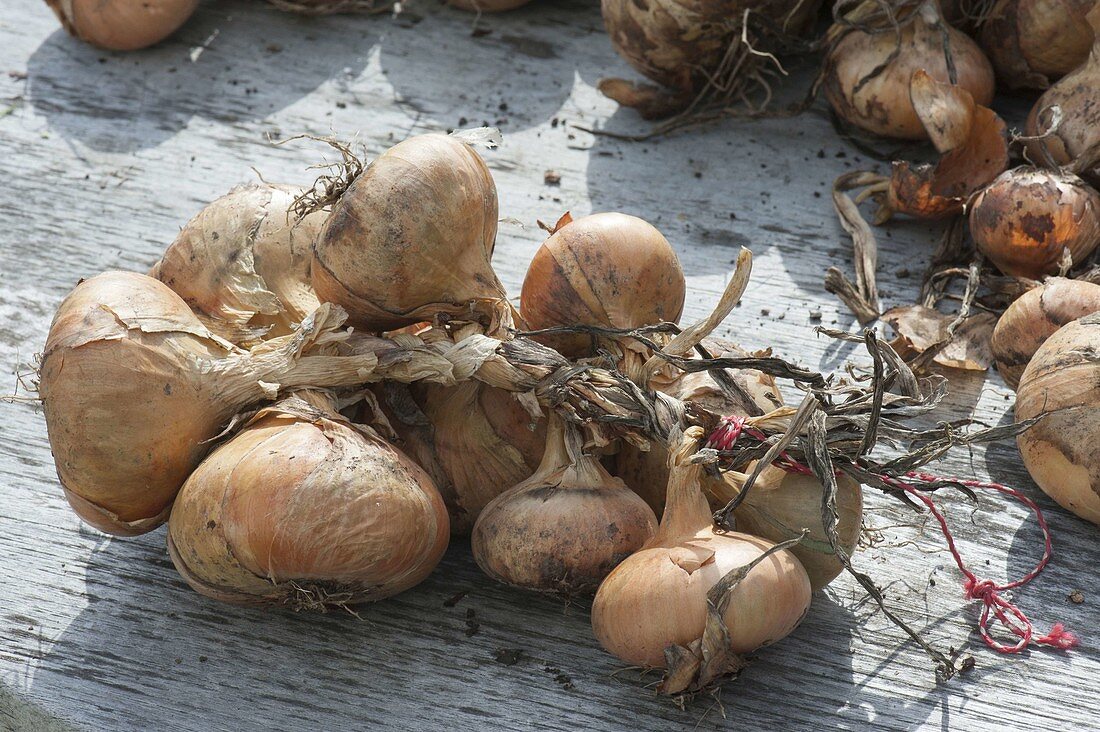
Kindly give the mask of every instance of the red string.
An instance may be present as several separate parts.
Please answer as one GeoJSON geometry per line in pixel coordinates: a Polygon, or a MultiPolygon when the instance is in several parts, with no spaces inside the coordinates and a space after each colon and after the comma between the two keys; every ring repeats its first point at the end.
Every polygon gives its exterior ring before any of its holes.
{"type": "MultiPolygon", "coordinates": [[[[1005,485],[968,479],[946,481],[978,489],[992,490],[1016,499],[1034,513],[1044,538],[1044,554],[1035,567],[1020,579],[1000,585],[988,579],[981,579],[967,567],[955,543],[945,517],[928,494],[919,490],[911,481],[926,483],[942,482],[946,480],[928,473],[910,471],[905,476],[907,480],[885,475],[878,476],[887,484],[902,490],[925,505],[938,523],[957,566],[964,576],[964,590],[966,598],[982,601],[983,608],[978,625],[979,633],[986,644],[998,652],[1008,654],[1021,652],[1032,643],[1050,646],[1064,650],[1075,647],[1079,642],[1078,637],[1065,629],[1062,623],[1055,623],[1048,634],[1036,637],[1033,624],[1019,608],[999,593],[1023,586],[1039,575],[1053,556],[1052,540],[1047,523],[1039,506],[1024,494],[1005,485]],[[1019,639],[1013,646],[994,639],[989,631],[990,614],[1019,639]]],[[[709,437],[706,446],[718,450],[730,450],[743,433],[763,442],[767,438],[763,432],[745,424],[745,418],[727,415],[709,437]]],[[[790,472],[812,474],[810,469],[784,451],[775,461],[776,465],[790,472]]]]}

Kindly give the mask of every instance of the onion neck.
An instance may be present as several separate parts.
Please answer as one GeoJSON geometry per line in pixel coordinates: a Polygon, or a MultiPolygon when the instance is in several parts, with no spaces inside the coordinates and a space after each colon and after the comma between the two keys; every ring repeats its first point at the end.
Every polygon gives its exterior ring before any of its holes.
{"type": "Polygon", "coordinates": [[[562,487],[600,488],[615,485],[615,480],[603,467],[597,458],[584,453],[582,437],[575,427],[564,422],[556,413],[551,410],[548,423],[546,445],[541,462],[536,474],[544,480],[551,481],[562,487]]]}
{"type": "Polygon", "coordinates": [[[702,430],[694,426],[688,430],[680,444],[672,451],[670,472],[665,509],[657,532],[647,546],[673,546],[712,526],[712,516],[709,504],[701,489],[702,465],[690,463],[690,458],[696,451],[702,430]]]}

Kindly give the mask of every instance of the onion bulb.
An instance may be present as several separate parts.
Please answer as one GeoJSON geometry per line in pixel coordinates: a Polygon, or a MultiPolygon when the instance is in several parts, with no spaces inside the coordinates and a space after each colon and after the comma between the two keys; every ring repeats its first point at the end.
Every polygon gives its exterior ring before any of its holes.
{"type": "Polygon", "coordinates": [[[506,294],[490,264],[497,227],[497,197],[494,181],[485,163],[469,144],[449,135],[427,134],[409,138],[387,150],[357,177],[337,201],[314,246],[312,281],[320,301],[340,304],[349,314],[349,323],[369,331],[387,331],[429,320],[438,313],[463,316],[483,315],[492,320],[508,309],[506,294]]]}
{"type": "Polygon", "coordinates": [[[199,0],[45,0],[67,32],[79,39],[101,48],[124,51],[141,49],[157,43],[173,33],[190,17],[197,7],[199,0]]]}
{"type": "Polygon", "coordinates": [[[149,273],[169,286],[184,299],[204,324],[218,335],[238,345],[251,345],[263,337],[286,335],[320,304],[310,284],[311,247],[326,217],[320,210],[295,221],[290,211],[298,192],[294,188],[266,184],[239,186],[207,206],[187,224],[149,273]]]}
{"type": "Polygon", "coordinates": [[[312,609],[331,604],[348,605],[390,597],[424,580],[441,559],[448,543],[448,518],[443,502],[426,472],[369,428],[352,424],[336,413],[331,399],[317,392],[302,392],[261,410],[239,433],[208,456],[186,481],[177,498],[169,519],[168,546],[173,563],[194,590],[218,600],[235,603],[288,605],[296,609],[312,609]]]}
{"type": "MultiPolygon", "coordinates": [[[[687,647],[702,638],[707,621],[707,593],[724,575],[757,559],[774,546],[770,541],[746,534],[717,532],[712,524],[710,507],[699,486],[703,467],[690,461],[703,431],[693,426],[673,454],[667,504],[659,529],[643,549],[622,562],[599,587],[592,609],[593,630],[602,647],[628,664],[666,668],[666,649],[673,645],[687,647]]],[[[732,653],[747,653],[784,637],[795,629],[810,606],[812,592],[807,573],[792,553],[781,549],[754,567],[730,593],[729,602],[722,614],[732,653]]]]}
{"type": "Polygon", "coordinates": [[[1068,251],[1073,264],[1081,264],[1100,243],[1100,196],[1075,175],[1067,172],[1021,167],[1004,172],[976,196],[971,205],[969,216],[969,228],[978,249],[1007,275],[1035,279],[1045,274],[1057,274],[1063,262],[1064,251],[1068,251]]]}
{"type": "Polygon", "coordinates": [[[1017,393],[1015,415],[1017,423],[1037,417],[1042,418],[1016,438],[1024,464],[1039,487],[1067,510],[1094,523],[1100,524],[1100,408],[1100,329],[1100,314],[1091,314],[1065,325],[1050,337],[1038,348],[1021,376],[1017,393]]]}
{"type": "Polygon", "coordinates": [[[1086,21],[1086,14],[1095,5],[1095,0],[999,0],[991,9],[980,33],[980,40],[1000,79],[1009,88],[1024,88],[1045,89],[1054,81],[1078,67],[1087,60],[1093,41],[1093,34],[1086,21]]]}
{"type": "MultiPolygon", "coordinates": [[[[677,322],[682,312],[686,287],[683,272],[673,248],[656,228],[642,219],[620,213],[597,213],[574,220],[567,213],[537,251],[529,267],[522,286],[520,315],[531,330],[580,325],[627,329],[668,321],[677,322]]],[[[536,337],[539,341],[570,357],[591,355],[593,338],[582,334],[554,334],[536,337]]]]}
{"type": "Polygon", "coordinates": [[[474,558],[485,573],[500,582],[528,589],[570,595],[591,594],[612,569],[652,537],[656,528],[656,516],[643,500],[605,470],[596,457],[584,454],[579,433],[552,413],[547,434],[545,455],[537,471],[527,480],[497,496],[483,509],[474,526],[471,541],[474,558]]]}
{"type": "MultiPolygon", "coordinates": [[[[844,565],[837,557],[825,530],[822,515],[823,486],[815,476],[789,472],[773,465],[764,469],[734,513],[737,530],[778,543],[798,537],[805,528],[809,532],[800,543],[790,548],[804,568],[815,591],[826,586],[844,570],[844,565]]],[[[862,490],[858,483],[845,474],[838,474],[836,499],[838,543],[850,557],[855,552],[862,527],[862,490]]],[[[723,506],[738,495],[749,474],[729,471],[724,473],[721,481],[707,480],[703,484],[710,496],[723,506]]],[[[754,464],[745,469],[750,473],[754,464]]]]}
{"type": "Polygon", "coordinates": [[[340,324],[338,314],[325,305],[296,332],[244,352],[209,332],[176,293],[154,278],[134,273],[108,272],[82,282],[62,301],[51,325],[39,371],[39,388],[56,468],[66,496],[78,515],[96,528],[119,536],[145,533],[163,522],[179,488],[209,450],[209,443],[242,408],[271,397],[279,387],[352,385],[363,381],[362,369],[373,366],[374,358],[302,356],[301,351],[319,336],[340,324]]]}
{"type": "Polygon", "coordinates": [[[1085,61],[1044,92],[1031,109],[1025,127],[1027,135],[1034,137],[1042,135],[1044,139],[1029,141],[1028,156],[1035,163],[1045,163],[1049,158],[1059,165],[1080,164],[1079,169],[1091,168],[1096,163],[1097,147],[1100,143],[1100,105],[1097,101],[1097,91],[1100,87],[1100,15],[1100,4],[1094,4],[1087,15],[1087,26],[1079,24],[1072,34],[1088,31],[1093,45],[1085,61]],[[1056,117],[1058,122],[1054,130],[1050,129],[1056,117]],[[1053,107],[1058,107],[1058,114],[1054,113],[1053,107]]]}
{"type": "Polygon", "coordinates": [[[1100,311],[1100,286],[1086,281],[1055,277],[1050,279],[1016,299],[999,318],[992,334],[991,347],[997,368],[1005,382],[1013,389],[1017,388],[1022,373],[1036,351],[1046,340],[1064,325],[1083,316],[1100,311]]]}
{"type": "Polygon", "coordinates": [[[475,521],[487,503],[503,492],[530,477],[538,466],[545,448],[546,434],[545,420],[532,417],[512,393],[475,381],[450,386],[383,383],[379,388],[381,406],[390,424],[400,439],[402,448],[429,473],[442,494],[450,513],[451,532],[458,536],[468,536],[475,521]]]}
{"type": "Polygon", "coordinates": [[[923,70],[935,80],[944,83],[951,82],[945,55],[945,37],[949,47],[957,75],[957,84],[970,93],[978,105],[989,106],[994,92],[994,74],[989,62],[971,39],[945,22],[935,0],[926,0],[907,16],[899,20],[900,35],[886,27],[873,31],[837,25],[831,31],[838,36],[826,56],[824,64],[823,86],[827,99],[838,116],[846,122],[874,134],[899,139],[927,139],[927,133],[910,99],[910,83],[915,71],[923,70]]]}

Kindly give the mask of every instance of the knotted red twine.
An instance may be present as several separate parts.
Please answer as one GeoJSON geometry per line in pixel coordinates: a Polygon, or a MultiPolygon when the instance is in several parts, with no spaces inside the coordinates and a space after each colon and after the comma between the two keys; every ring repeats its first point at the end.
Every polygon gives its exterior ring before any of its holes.
{"type": "MultiPolygon", "coordinates": [[[[983,602],[983,609],[978,622],[979,633],[986,644],[998,652],[1007,654],[1018,653],[1033,643],[1065,650],[1077,646],[1080,640],[1060,623],[1055,623],[1048,634],[1036,636],[1034,626],[1022,610],[999,593],[1023,586],[1039,575],[1053,556],[1051,537],[1047,523],[1039,506],[1024,494],[1003,484],[965,479],[947,479],[923,472],[910,471],[902,478],[878,474],[884,483],[899,489],[920,501],[937,521],[958,568],[964,576],[963,588],[966,598],[983,602]],[[1022,578],[1000,585],[988,579],[981,579],[967,567],[955,543],[945,517],[928,494],[919,490],[917,483],[951,482],[975,489],[992,490],[1016,499],[1034,513],[1044,538],[1044,554],[1034,568],[1022,578]],[[994,639],[989,631],[991,615],[1019,639],[1013,646],[994,639]]],[[[718,450],[730,450],[743,433],[761,441],[768,439],[763,432],[745,424],[745,418],[727,415],[709,437],[706,446],[718,450]]],[[[812,474],[810,468],[783,451],[774,462],[776,466],[793,473],[812,474]]]]}

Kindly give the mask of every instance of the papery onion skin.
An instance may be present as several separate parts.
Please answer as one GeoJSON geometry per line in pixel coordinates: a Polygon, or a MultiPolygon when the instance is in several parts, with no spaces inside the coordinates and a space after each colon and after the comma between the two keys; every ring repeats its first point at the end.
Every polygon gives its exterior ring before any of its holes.
{"type": "Polygon", "coordinates": [[[475,381],[452,386],[383,384],[379,388],[380,402],[405,451],[432,476],[449,508],[452,534],[467,537],[486,504],[505,491],[530,477],[539,465],[544,451],[546,438],[545,419],[534,419],[511,393],[475,381]]]}
{"type": "Polygon", "coordinates": [[[104,49],[123,51],[136,50],[156,44],[176,31],[193,14],[200,0],[45,0],[67,31],[77,38],[104,49]]]}
{"type": "Polygon", "coordinates": [[[164,521],[176,492],[212,445],[208,444],[242,408],[268,398],[270,385],[298,386],[304,380],[319,387],[348,385],[361,382],[362,359],[349,358],[337,365],[324,358],[324,369],[297,368],[307,362],[297,357],[300,346],[293,337],[271,342],[265,349],[244,352],[209,332],[177,294],[155,279],[136,273],[108,272],[82,282],[62,301],[51,325],[39,371],[39,390],[58,476],[75,512],[101,531],[126,536],[148,532],[164,521]]]}
{"type": "Polygon", "coordinates": [[[526,589],[573,596],[593,593],[603,579],[621,562],[644,545],[656,532],[656,516],[641,498],[627,488],[625,484],[607,473],[595,457],[566,451],[560,427],[552,424],[547,436],[547,450],[539,469],[529,479],[497,496],[483,509],[471,533],[471,546],[475,560],[486,574],[501,582],[526,589]]]}
{"type": "Polygon", "coordinates": [[[429,319],[437,313],[467,314],[506,307],[506,295],[490,264],[497,228],[497,197],[494,181],[485,163],[473,148],[453,136],[426,134],[407,139],[384,152],[346,190],[334,207],[316,242],[311,273],[313,285],[321,301],[339,304],[348,312],[350,323],[369,331],[393,330],[429,319]]]}
{"type": "Polygon", "coordinates": [[[645,3],[634,0],[602,0],[601,7],[605,27],[614,49],[637,70],[649,78],[675,90],[690,91],[699,88],[716,69],[739,30],[731,27],[733,20],[739,25],[746,10],[795,36],[805,30],[819,8],[820,2],[800,2],[796,0],[758,0],[746,2],[715,2],[711,0],[649,0],[645,3]]]}
{"type": "Polygon", "coordinates": [[[188,222],[149,273],[179,294],[214,333],[238,345],[251,345],[263,337],[286,335],[320,304],[310,282],[311,248],[328,214],[320,210],[297,220],[290,211],[300,190],[266,183],[239,186],[211,203],[188,222]]]}
{"type": "Polygon", "coordinates": [[[429,478],[414,462],[371,430],[351,425],[315,395],[305,394],[264,410],[243,430],[208,456],[189,478],[178,495],[169,520],[168,544],[173,563],[194,590],[223,602],[284,605],[297,609],[320,609],[329,604],[348,605],[390,597],[421,582],[440,561],[449,541],[448,518],[442,499],[429,478]]]}
{"type": "Polygon", "coordinates": [[[1092,314],[1064,326],[1039,347],[1021,377],[1017,393],[1015,415],[1017,423],[1042,416],[1041,420],[1018,436],[1017,442],[1024,464],[1039,487],[1064,508],[1089,521],[1100,525],[1100,377],[1100,316],[1092,314]]]}
{"type": "Polygon", "coordinates": [[[969,227],[978,249],[1007,275],[1035,279],[1043,275],[1058,273],[1064,249],[1068,249],[1074,264],[1082,263],[1100,243],[1100,196],[1079,178],[1066,172],[1024,167],[1006,171],[974,198],[970,207],[969,227]]]}
{"type": "Polygon", "coordinates": [[[1054,81],[1077,68],[1087,60],[1093,41],[1093,34],[1085,20],[1086,13],[1095,5],[1095,0],[1000,0],[992,8],[980,34],[980,42],[992,62],[1000,82],[1012,89],[1024,88],[1045,89],[1054,81]]]}
{"type": "Polygon", "coordinates": [[[1000,317],[993,332],[991,346],[998,372],[1011,388],[1016,389],[1022,374],[1037,349],[1052,335],[1064,325],[1086,315],[1100,311],[1100,286],[1086,281],[1056,277],[1027,292],[1013,302],[1000,317]]]}
{"type": "MultiPolygon", "coordinates": [[[[681,316],[686,290],[684,275],[674,250],[658,229],[640,218],[620,213],[597,213],[571,221],[558,228],[538,249],[528,269],[522,288],[520,314],[530,330],[566,326],[584,325],[614,328],[634,328],[664,321],[675,322],[681,316]]],[[[537,340],[570,357],[589,355],[593,339],[586,335],[555,334],[536,336],[537,340]]]]}
{"type": "MultiPolygon", "coordinates": [[[[920,140],[928,137],[909,96],[910,81],[915,71],[924,70],[938,82],[949,83],[950,77],[944,55],[941,29],[933,26],[940,13],[932,3],[926,2],[911,21],[902,26],[900,54],[856,91],[862,80],[888,61],[897,44],[897,36],[892,32],[870,33],[860,30],[849,31],[836,43],[826,56],[823,75],[823,90],[834,111],[845,121],[871,133],[890,138],[920,140]]],[[[994,74],[990,63],[972,40],[940,19],[947,29],[959,85],[970,93],[978,105],[989,106],[994,94],[994,74]]]]}

